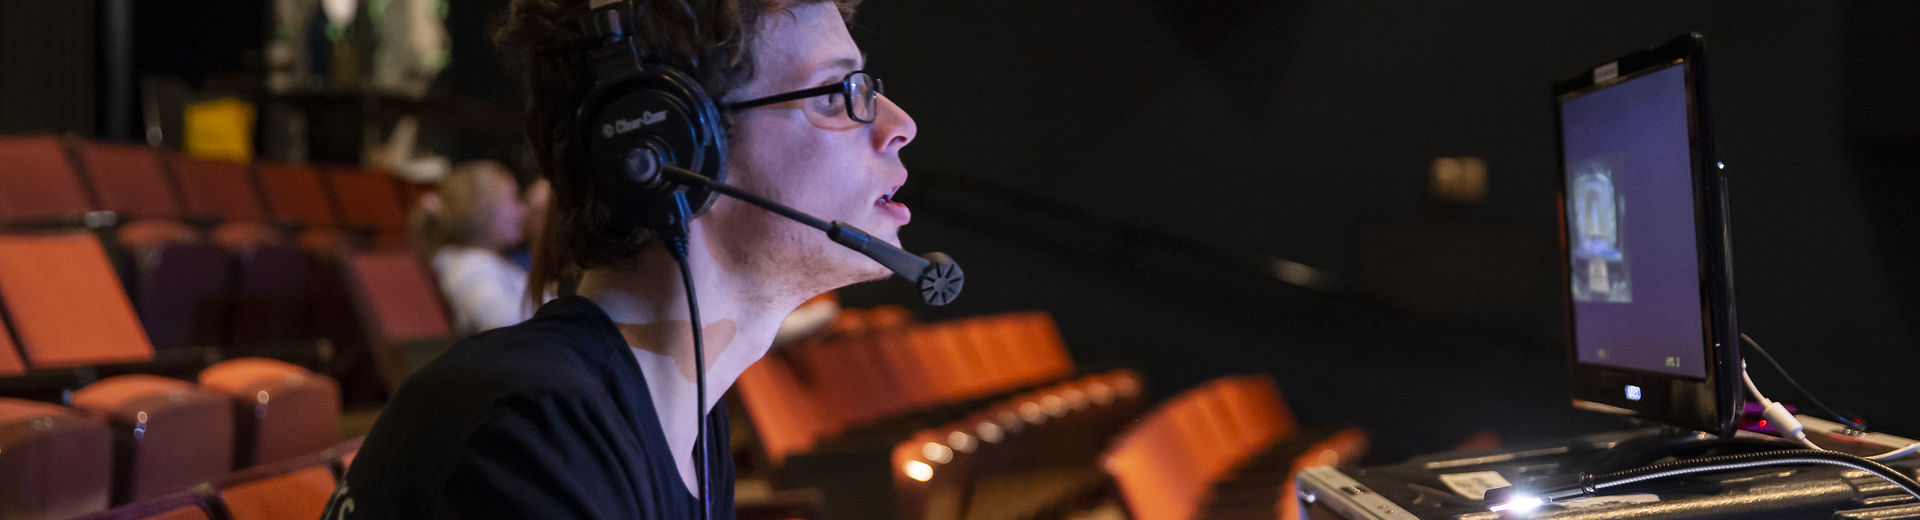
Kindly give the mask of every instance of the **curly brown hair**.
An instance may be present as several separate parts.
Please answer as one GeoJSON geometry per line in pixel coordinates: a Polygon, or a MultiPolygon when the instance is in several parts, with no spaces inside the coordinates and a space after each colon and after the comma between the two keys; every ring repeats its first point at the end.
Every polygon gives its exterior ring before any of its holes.
{"type": "MultiPolygon", "coordinates": [[[[568,162],[573,118],[593,82],[586,57],[596,38],[588,32],[589,0],[514,0],[494,38],[510,74],[514,76],[524,98],[525,129],[541,168],[552,183],[554,199],[543,230],[533,239],[534,259],[529,273],[528,298],[537,305],[551,283],[570,284],[582,269],[601,267],[630,268],[638,253],[652,241],[650,231],[623,218],[629,212],[615,211],[612,194],[596,193],[592,183],[571,174],[568,162]]],[[[649,60],[666,63],[690,74],[717,101],[752,78],[753,42],[764,15],[787,12],[792,5],[831,2],[849,19],[860,0],[635,0],[629,26],[649,60]]]]}

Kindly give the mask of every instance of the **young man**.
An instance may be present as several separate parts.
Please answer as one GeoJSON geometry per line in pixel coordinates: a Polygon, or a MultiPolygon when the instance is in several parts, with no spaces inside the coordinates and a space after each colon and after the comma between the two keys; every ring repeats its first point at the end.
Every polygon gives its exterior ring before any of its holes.
{"type": "MultiPolygon", "coordinates": [[[[526,77],[530,136],[554,185],[554,205],[529,284],[537,289],[569,272],[580,272],[576,294],[555,299],[525,323],[482,334],[463,342],[410,379],[389,402],[329,504],[325,518],[695,518],[699,515],[693,346],[686,300],[676,263],[648,232],[612,227],[595,205],[607,200],[570,172],[566,147],[591,37],[581,33],[587,0],[516,0],[498,39],[526,77]]],[[[830,220],[846,221],[892,243],[911,215],[890,197],[908,178],[898,152],[915,137],[915,124],[905,112],[877,92],[878,83],[860,71],[865,60],[846,29],[852,2],[780,0],[636,0],[635,34],[660,58],[683,65],[723,107],[742,102],[751,108],[722,109],[729,128],[729,184],[830,220]],[[835,93],[773,104],[750,102],[802,89],[846,84],[835,93]]],[[[809,297],[852,283],[885,277],[889,271],[814,231],[738,201],[722,198],[691,224],[688,246],[705,342],[708,402],[698,403],[713,433],[712,501],[718,518],[732,518],[732,476],[722,395],[746,368],[764,355],[783,317],[809,297]]]]}

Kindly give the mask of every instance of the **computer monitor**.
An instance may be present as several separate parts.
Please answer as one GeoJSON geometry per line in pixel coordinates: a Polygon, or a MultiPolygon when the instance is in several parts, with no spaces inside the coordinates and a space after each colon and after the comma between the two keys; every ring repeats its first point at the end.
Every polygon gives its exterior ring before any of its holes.
{"type": "Polygon", "coordinates": [[[1714,148],[1708,109],[1703,39],[1691,33],[1586,70],[1554,83],[1562,172],[1560,244],[1569,322],[1568,362],[1573,403],[1583,409],[1630,415],[1728,436],[1737,425],[1742,395],[1732,284],[1724,176],[1714,148]]]}

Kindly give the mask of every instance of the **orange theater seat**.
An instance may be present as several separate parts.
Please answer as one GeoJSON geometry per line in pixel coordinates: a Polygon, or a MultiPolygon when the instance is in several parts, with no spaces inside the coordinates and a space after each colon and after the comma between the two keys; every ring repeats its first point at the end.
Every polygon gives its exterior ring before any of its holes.
{"type": "Polygon", "coordinates": [[[807,393],[795,379],[784,356],[768,356],[748,368],[738,379],[736,385],[750,420],[770,462],[777,466],[783,464],[787,456],[811,450],[820,431],[819,421],[807,393]]]}
{"type": "Polygon", "coordinates": [[[1144,520],[1172,520],[1188,518],[1197,510],[1205,484],[1194,478],[1196,472],[1179,443],[1184,442],[1169,420],[1156,416],[1147,419],[1118,439],[1102,459],[1101,466],[1113,477],[1133,518],[1144,520]]]}
{"type": "Polygon", "coordinates": [[[180,196],[173,181],[168,177],[158,152],[152,147],[76,140],[74,144],[82,171],[99,203],[96,208],[117,214],[119,226],[115,233],[117,243],[135,251],[146,251],[165,243],[199,241],[199,232],[179,220],[185,215],[180,196]]]}
{"type": "Polygon", "coordinates": [[[79,160],[95,193],[99,198],[99,209],[115,212],[126,218],[155,218],[176,219],[182,216],[182,203],[173,183],[167,176],[158,153],[153,147],[83,141],[76,144],[79,160]]]}
{"type": "Polygon", "coordinates": [[[99,241],[88,233],[45,235],[0,235],[0,303],[4,303],[29,367],[65,367],[104,363],[152,360],[153,349],[99,241]]]}
{"type": "Polygon", "coordinates": [[[232,162],[198,159],[179,154],[168,154],[168,162],[181,189],[185,217],[190,220],[209,220],[222,222],[209,235],[216,244],[242,251],[258,244],[276,244],[286,241],[280,232],[264,224],[266,217],[266,209],[246,165],[232,162]]]}
{"type": "Polygon", "coordinates": [[[267,358],[238,358],[218,363],[199,372],[200,386],[226,397],[233,408],[237,427],[234,458],[235,467],[242,468],[278,462],[329,449],[337,439],[341,414],[340,391],[334,380],[293,364],[267,358]]]}
{"type": "Polygon", "coordinates": [[[120,504],[159,496],[201,483],[220,479],[232,469],[234,424],[232,411],[227,399],[202,390],[188,382],[152,375],[134,374],[107,378],[74,392],[74,406],[105,420],[113,427],[117,445],[114,502],[120,504]]]}
{"type": "Polygon", "coordinates": [[[1013,314],[1012,318],[1025,333],[1027,352],[1036,366],[1037,381],[1047,381],[1069,376],[1074,372],[1075,366],[1053,318],[1048,313],[1040,311],[1013,314]]]}
{"type": "Polygon", "coordinates": [[[29,520],[69,518],[105,509],[109,505],[112,461],[112,437],[104,423],[56,405],[0,397],[0,518],[29,520]]]}
{"type": "MultiPolygon", "coordinates": [[[[1244,513],[1285,518],[1293,508],[1284,497],[1265,498],[1239,493],[1228,495],[1214,494],[1214,486],[1224,484],[1239,486],[1251,482],[1290,482],[1290,471],[1317,464],[1335,464],[1355,458],[1365,449],[1365,435],[1352,428],[1324,438],[1301,436],[1272,379],[1263,375],[1220,378],[1172,397],[1138,421],[1136,426],[1118,438],[1101,457],[1103,468],[1115,479],[1133,519],[1164,520],[1244,513]],[[1269,468],[1248,464],[1272,454],[1293,456],[1293,467],[1269,468]]],[[[1278,493],[1288,490],[1282,485],[1264,489],[1278,493]]]]}
{"type": "Polygon", "coordinates": [[[335,214],[326,199],[326,192],[318,171],[309,166],[288,164],[259,163],[257,167],[259,183],[274,218],[282,222],[304,226],[330,227],[336,224],[335,214]]]}
{"type": "Polygon", "coordinates": [[[345,263],[352,300],[376,368],[390,389],[394,389],[409,373],[431,359],[410,359],[411,352],[403,347],[408,343],[452,337],[452,329],[437,286],[417,257],[406,251],[350,252],[345,263]]]}
{"type": "Polygon", "coordinates": [[[334,167],[327,170],[331,188],[343,224],[370,229],[378,234],[404,233],[406,226],[406,212],[399,189],[391,175],[384,172],[341,167],[334,167]]]}
{"type": "Polygon", "coordinates": [[[179,219],[184,215],[181,199],[172,180],[168,178],[158,152],[148,146],[112,144],[84,141],[76,144],[79,159],[91,187],[99,199],[98,209],[115,212],[123,219],[179,219]]]}
{"type": "Polygon", "coordinates": [[[53,136],[0,136],[0,224],[81,224],[85,213],[93,208],[88,194],[70,160],[60,138],[53,136]]]}
{"type": "Polygon", "coordinates": [[[275,221],[304,228],[297,240],[302,249],[328,254],[349,246],[352,240],[335,228],[339,221],[328,199],[326,188],[318,171],[307,165],[260,163],[258,167],[259,182],[275,221]]]}
{"type": "Polygon", "coordinates": [[[0,317],[0,377],[18,375],[26,373],[26,366],[20,355],[17,347],[11,338],[12,334],[9,330],[4,319],[0,317]]]}
{"type": "Polygon", "coordinates": [[[189,218],[212,219],[229,222],[260,222],[267,218],[259,193],[249,177],[247,165],[233,162],[200,159],[180,154],[169,154],[168,159],[181,188],[186,214],[189,218]]]}
{"type": "Polygon", "coordinates": [[[149,499],[128,504],[106,511],[82,517],[78,520],[211,520],[216,517],[210,512],[208,502],[212,494],[211,485],[201,485],[192,488],[149,499]]]}
{"type": "Polygon", "coordinates": [[[238,474],[229,479],[232,483],[219,492],[218,496],[232,520],[318,519],[323,513],[327,502],[334,490],[336,482],[335,474],[325,462],[290,471],[278,472],[257,479],[250,474],[238,474]]]}

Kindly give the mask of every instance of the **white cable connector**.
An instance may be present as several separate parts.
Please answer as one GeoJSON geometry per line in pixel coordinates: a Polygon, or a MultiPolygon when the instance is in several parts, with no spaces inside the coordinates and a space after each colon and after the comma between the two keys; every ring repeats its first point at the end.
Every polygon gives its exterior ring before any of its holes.
{"type": "Polygon", "coordinates": [[[1767,399],[1759,390],[1746,371],[1746,366],[1743,360],[1742,365],[1742,379],[1747,389],[1763,407],[1762,416],[1768,421],[1768,425],[1782,437],[1795,441],[1812,449],[1823,450],[1806,437],[1803,424],[1789,411],[1780,403],[1767,399]]]}

